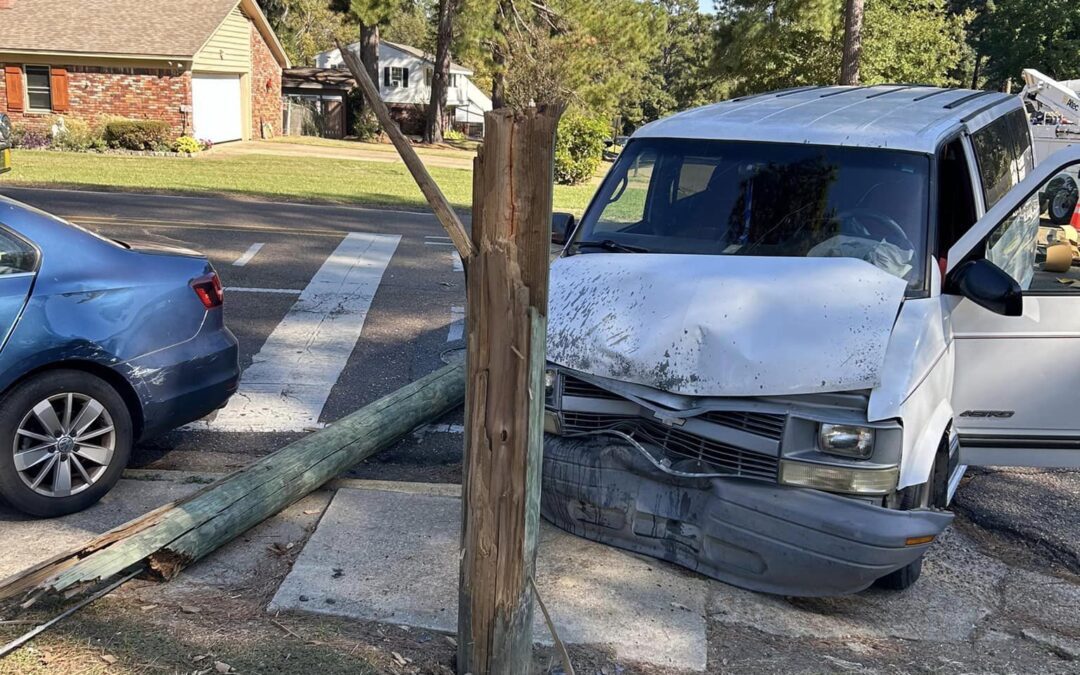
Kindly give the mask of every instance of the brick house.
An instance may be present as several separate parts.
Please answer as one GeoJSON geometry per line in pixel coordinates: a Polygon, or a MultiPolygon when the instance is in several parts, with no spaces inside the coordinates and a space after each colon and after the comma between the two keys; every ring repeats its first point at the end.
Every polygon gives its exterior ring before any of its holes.
{"type": "Polygon", "coordinates": [[[189,134],[216,142],[271,136],[281,133],[281,72],[291,63],[255,0],[68,0],[60,4],[49,0],[0,0],[0,112],[7,112],[16,126],[44,127],[57,114],[93,121],[106,115],[138,119],[157,119],[169,122],[175,135],[189,134]]]}

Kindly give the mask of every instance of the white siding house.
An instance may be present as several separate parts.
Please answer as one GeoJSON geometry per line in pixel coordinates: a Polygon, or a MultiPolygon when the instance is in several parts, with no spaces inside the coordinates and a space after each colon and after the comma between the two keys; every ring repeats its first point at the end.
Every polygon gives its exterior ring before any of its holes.
{"type": "MultiPolygon", "coordinates": [[[[416,48],[382,40],[379,45],[379,86],[382,100],[388,104],[405,133],[417,133],[422,126],[425,108],[430,102],[430,85],[433,72],[433,55],[416,48]]],[[[473,71],[458,64],[451,63],[450,80],[447,92],[447,109],[453,113],[454,127],[483,125],[483,115],[493,107],[490,98],[470,80],[473,71]]],[[[316,65],[320,68],[339,68],[345,66],[338,49],[317,54],[316,65]]],[[[360,48],[359,42],[346,47],[359,56],[360,48]]]]}

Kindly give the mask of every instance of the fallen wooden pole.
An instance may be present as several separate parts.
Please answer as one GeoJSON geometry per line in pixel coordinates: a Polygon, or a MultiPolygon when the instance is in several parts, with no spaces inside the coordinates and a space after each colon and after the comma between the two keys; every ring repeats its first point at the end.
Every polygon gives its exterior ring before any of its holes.
{"type": "Polygon", "coordinates": [[[381,99],[378,88],[368,74],[361,60],[338,40],[337,45],[345,64],[359,85],[365,97],[375,114],[382,128],[393,144],[456,248],[463,262],[466,267],[476,251],[464,226],[408,140],[391,118],[388,108],[381,99]]]}
{"type": "Polygon", "coordinates": [[[408,385],[238,471],[206,487],[190,497],[158,509],[93,540],[78,549],[56,557],[0,582],[0,601],[19,600],[27,607],[41,596],[58,594],[71,598],[140,563],[160,578],[170,579],[187,566],[323,485],[360,461],[367,459],[418,427],[458,407],[464,399],[464,378],[462,365],[450,365],[408,385]]]}
{"type": "Polygon", "coordinates": [[[499,110],[485,114],[485,143],[474,165],[473,236],[476,253],[467,280],[467,380],[458,641],[458,672],[479,675],[529,672],[532,653],[532,587],[540,513],[540,481],[543,427],[545,347],[553,185],[553,150],[561,108],[545,106],[518,111],[499,110]]]}

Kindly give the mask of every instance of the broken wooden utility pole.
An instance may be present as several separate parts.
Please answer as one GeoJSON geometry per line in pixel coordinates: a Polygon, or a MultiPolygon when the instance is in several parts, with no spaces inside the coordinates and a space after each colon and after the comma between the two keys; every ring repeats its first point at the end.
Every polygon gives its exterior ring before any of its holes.
{"type": "Polygon", "coordinates": [[[72,596],[91,590],[102,581],[140,565],[159,578],[167,579],[253,526],[275,514],[363,460],[385,448],[414,429],[458,407],[464,399],[463,367],[451,364],[404,387],[206,487],[180,502],[163,506],[94,539],[83,546],[0,581],[0,601],[32,602],[44,595],[72,596]]]}
{"type": "Polygon", "coordinates": [[[499,110],[486,114],[484,144],[474,164],[472,238],[476,253],[467,279],[466,450],[463,483],[463,513],[457,672],[478,675],[528,672],[531,661],[533,607],[530,582],[534,573],[538,527],[543,428],[545,350],[555,131],[562,109],[542,106],[521,111],[499,110]]]}
{"type": "Polygon", "coordinates": [[[473,254],[473,246],[468,234],[453,208],[429,173],[409,141],[400,130],[391,117],[385,103],[381,100],[378,87],[368,74],[362,61],[338,40],[337,45],[345,64],[358,84],[382,127],[399,153],[417,184],[456,248],[463,263],[467,266],[473,254]]]}

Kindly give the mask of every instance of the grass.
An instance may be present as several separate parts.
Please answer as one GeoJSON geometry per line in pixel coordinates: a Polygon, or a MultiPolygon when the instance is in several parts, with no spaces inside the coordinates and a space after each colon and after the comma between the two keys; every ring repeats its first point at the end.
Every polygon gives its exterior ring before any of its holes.
{"type": "MultiPolygon", "coordinates": [[[[403,164],[310,157],[277,157],[270,155],[216,156],[212,153],[191,159],[164,157],[125,156],[41,151],[15,151],[13,159],[14,168],[0,182],[22,185],[95,188],[178,193],[204,193],[254,197],[287,201],[324,202],[427,210],[427,203],[403,164]]],[[[471,202],[472,170],[431,167],[430,172],[448,199],[456,208],[469,209],[471,202]]],[[[555,210],[581,214],[590,199],[595,186],[586,184],[578,186],[555,186],[555,210]]]]}

